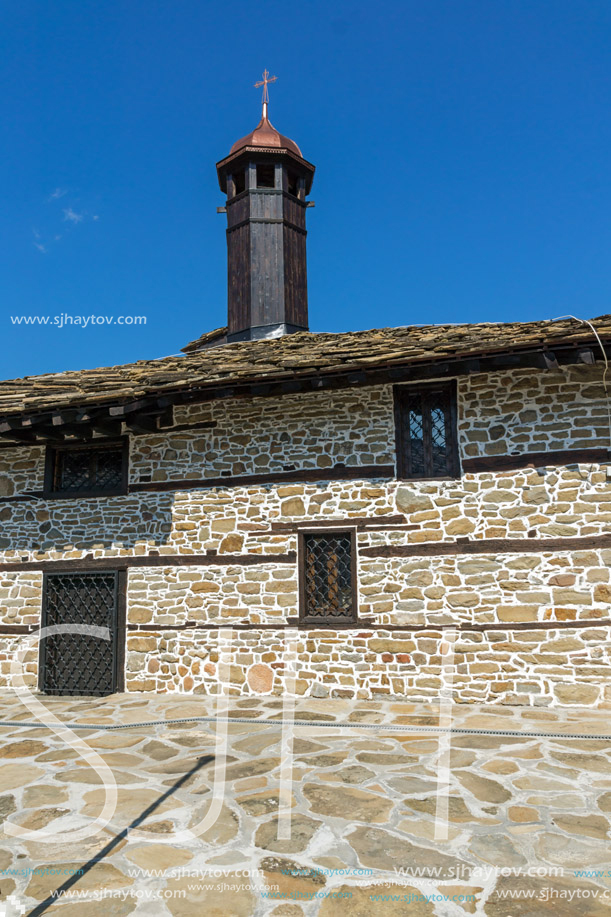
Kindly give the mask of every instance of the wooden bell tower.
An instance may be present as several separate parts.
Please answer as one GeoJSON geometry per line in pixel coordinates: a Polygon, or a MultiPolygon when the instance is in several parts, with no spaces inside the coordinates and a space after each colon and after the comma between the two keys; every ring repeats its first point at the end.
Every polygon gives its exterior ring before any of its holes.
{"type": "Polygon", "coordinates": [[[304,159],[297,144],[277,131],[268,120],[267,84],[273,81],[265,70],[262,82],[255,85],[264,87],[262,119],[254,131],[234,144],[228,156],[216,164],[220,188],[226,195],[228,266],[228,342],[278,337],[289,333],[308,330],[306,247],[306,211],[309,205],[305,198],[310,193],[315,167],[304,159]]]}

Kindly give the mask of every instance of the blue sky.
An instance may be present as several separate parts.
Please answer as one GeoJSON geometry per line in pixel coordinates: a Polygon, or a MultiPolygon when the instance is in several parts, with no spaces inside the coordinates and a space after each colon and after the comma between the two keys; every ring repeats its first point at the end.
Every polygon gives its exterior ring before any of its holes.
{"type": "Polygon", "coordinates": [[[19,0],[0,9],[1,135],[0,277],[3,378],[171,355],[205,330],[224,324],[226,311],[225,218],[215,213],[222,201],[214,165],[259,120],[260,92],[252,87],[266,66],[279,79],[271,88],[270,118],[277,128],[294,139],[317,168],[308,214],[310,329],[337,331],[408,324],[545,319],[571,312],[584,318],[611,311],[610,6],[608,0],[411,0],[401,2],[236,0],[230,5],[204,0],[64,0],[60,3],[19,0]],[[146,326],[49,328],[12,325],[10,315],[60,315],[145,315],[146,326]]]}

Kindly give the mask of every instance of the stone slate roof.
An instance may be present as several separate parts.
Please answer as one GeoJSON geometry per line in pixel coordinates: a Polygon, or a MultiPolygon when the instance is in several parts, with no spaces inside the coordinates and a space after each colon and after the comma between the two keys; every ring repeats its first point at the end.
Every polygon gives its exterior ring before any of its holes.
{"type": "Polygon", "coordinates": [[[186,353],[194,352],[204,347],[208,347],[220,343],[225,343],[224,339],[228,332],[228,327],[225,326],[206,332],[196,339],[188,343],[185,347],[181,348],[181,352],[186,353]]]}
{"type": "MultiPolygon", "coordinates": [[[[411,326],[342,333],[295,333],[278,339],[238,342],[155,360],[145,360],[118,366],[33,376],[0,382],[0,416],[68,407],[124,402],[154,394],[160,395],[251,382],[271,382],[296,379],[323,374],[432,363],[462,358],[535,350],[553,350],[558,347],[598,346],[591,328],[576,319],[558,321],[411,326]]],[[[591,320],[602,340],[611,345],[611,313],[591,320]]]]}

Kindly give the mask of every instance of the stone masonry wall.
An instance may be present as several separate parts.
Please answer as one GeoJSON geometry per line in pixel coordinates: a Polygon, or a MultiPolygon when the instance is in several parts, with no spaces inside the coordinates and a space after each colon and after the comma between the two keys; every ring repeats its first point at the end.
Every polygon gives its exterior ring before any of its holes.
{"type": "MultiPolygon", "coordinates": [[[[610,705],[609,642],[611,549],[407,557],[358,557],[359,614],[371,622],[351,630],[298,631],[285,625],[297,615],[297,565],[272,559],[297,549],[297,527],[324,520],[335,526],[353,518],[405,514],[407,526],[358,532],[358,550],[457,540],[572,538],[608,534],[611,521],[611,487],[603,467],[585,464],[498,473],[465,474],[453,481],[398,482],[387,478],[201,489],[81,500],[0,502],[0,563],[159,554],[218,554],[227,564],[131,568],[128,575],[126,689],[214,693],[218,690],[219,626],[234,626],[232,649],[221,653],[229,664],[232,692],[285,691],[288,635],[297,640],[297,693],[358,695],[403,694],[417,698],[435,697],[450,676],[441,662],[447,627],[460,626],[451,677],[457,698],[466,702],[610,705]],[[231,555],[269,556],[268,562],[249,566],[231,561],[231,555]],[[272,531],[278,521],[290,530],[272,531]]],[[[376,388],[208,403],[176,410],[175,422],[210,424],[194,431],[131,438],[130,480],[165,481],[346,465],[389,465],[395,460],[392,387],[376,388]]],[[[524,371],[459,379],[459,437],[461,457],[609,445],[600,367],[583,366],[557,372],[524,371]]],[[[0,573],[0,684],[10,684],[8,666],[21,638],[1,628],[38,623],[41,604],[41,572],[0,573]]],[[[0,451],[0,495],[8,497],[42,487],[44,451],[38,447],[0,451]]],[[[27,678],[35,684],[36,653],[28,654],[27,678]]]]}

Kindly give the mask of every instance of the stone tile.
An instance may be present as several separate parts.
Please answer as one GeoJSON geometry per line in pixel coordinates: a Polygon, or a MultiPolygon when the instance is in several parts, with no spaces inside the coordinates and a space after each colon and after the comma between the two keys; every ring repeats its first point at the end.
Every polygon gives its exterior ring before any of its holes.
{"type": "MultiPolygon", "coordinates": [[[[255,816],[266,815],[277,811],[279,804],[279,790],[277,789],[247,796],[237,797],[236,802],[248,815],[255,816]]],[[[296,804],[295,796],[291,793],[291,805],[293,808],[296,804]]]]}
{"type": "Polygon", "coordinates": [[[534,774],[536,775],[525,775],[513,780],[513,785],[517,788],[523,790],[531,790],[550,793],[563,792],[570,792],[573,788],[571,784],[563,782],[534,774]]]}
{"type": "MultiPolygon", "coordinates": [[[[233,743],[233,748],[237,751],[257,755],[266,749],[279,743],[281,739],[281,735],[279,730],[275,730],[273,734],[267,733],[258,733],[254,735],[250,735],[245,738],[233,743]]],[[[300,740],[294,740],[294,752],[297,753],[297,742],[300,740]]]]}
{"type": "Polygon", "coordinates": [[[323,814],[328,817],[340,818],[350,821],[362,821],[368,824],[377,823],[386,823],[392,808],[392,801],[376,794],[349,787],[329,787],[312,784],[306,784],[303,788],[303,794],[310,804],[311,810],[317,814],[323,814]]]}
{"type": "MultiPolygon", "coordinates": [[[[133,879],[125,875],[118,869],[110,863],[96,863],[80,876],[74,888],[80,891],[89,891],[124,888],[133,884],[133,879]]],[[[26,889],[26,895],[37,900],[45,899],[51,892],[61,886],[63,880],[59,878],[57,874],[39,873],[33,875],[26,889]]],[[[56,866],[55,869],[62,868],[66,876],[70,875],[69,870],[75,870],[83,867],[83,860],[56,866]]]]}
{"type": "Polygon", "coordinates": [[[390,884],[359,887],[346,884],[332,890],[338,894],[346,897],[334,899],[328,898],[324,899],[318,912],[318,917],[372,917],[375,913],[383,917],[405,917],[408,913],[410,917],[434,917],[435,912],[432,904],[424,899],[424,895],[418,889],[408,885],[390,884]],[[401,900],[395,901],[373,902],[370,897],[377,894],[392,896],[400,896],[401,900]]]}
{"type": "Polygon", "coordinates": [[[0,791],[4,791],[17,788],[40,780],[44,777],[44,772],[41,768],[26,764],[20,763],[12,763],[8,764],[0,765],[0,791]]]}
{"type": "Polygon", "coordinates": [[[607,812],[611,813],[611,792],[599,796],[598,801],[598,806],[603,812],[607,812]]]}
{"type": "MultiPolygon", "coordinates": [[[[235,838],[239,829],[239,818],[236,812],[225,803],[223,803],[219,814],[214,824],[200,835],[200,841],[220,847],[235,838]]],[[[210,802],[195,808],[188,823],[188,829],[194,829],[204,819],[210,807],[210,802]]]]}
{"type": "Polygon", "coordinates": [[[22,804],[24,808],[34,808],[38,806],[43,806],[52,803],[60,803],[65,802],[68,798],[68,792],[67,788],[48,784],[43,784],[26,787],[24,791],[22,804]]]}
{"type": "MultiPolygon", "coordinates": [[[[116,831],[110,827],[97,831],[87,838],[74,842],[69,840],[70,832],[66,833],[62,839],[51,843],[25,840],[18,843],[26,850],[31,863],[44,866],[60,864],[66,862],[78,862],[80,866],[99,853],[112,839],[116,838],[116,831]]],[[[118,853],[126,846],[127,841],[123,838],[114,849],[113,856],[118,853]]]]}
{"type": "Polygon", "coordinates": [[[585,770],[600,773],[611,774],[611,761],[604,756],[591,754],[567,753],[552,752],[552,757],[558,761],[576,769],[580,773],[585,770]]]}
{"type": "Polygon", "coordinates": [[[419,777],[413,776],[391,777],[387,782],[390,787],[398,792],[409,796],[414,795],[420,795],[436,791],[437,785],[436,781],[429,780],[424,780],[419,777]]]}
{"type": "Polygon", "coordinates": [[[259,848],[281,853],[299,853],[305,850],[322,821],[318,821],[300,813],[294,813],[291,818],[291,838],[286,840],[277,839],[278,825],[278,820],[277,816],[259,826],[255,835],[255,843],[259,848]]]}
{"type": "Polygon", "coordinates": [[[482,766],[482,769],[496,774],[505,775],[511,774],[517,772],[519,769],[518,765],[511,761],[503,759],[495,759],[489,762],[488,762],[482,766]]]}
{"type": "Polygon", "coordinates": [[[346,835],[346,839],[357,854],[362,865],[376,869],[394,871],[394,867],[414,868],[422,866],[440,870],[439,878],[451,878],[457,874],[459,870],[468,868],[468,864],[459,859],[444,854],[431,847],[418,846],[398,836],[380,828],[359,827],[346,835]]]}
{"type": "MultiPolygon", "coordinates": [[[[72,785],[76,783],[85,784],[101,784],[105,783],[106,778],[101,776],[98,772],[88,765],[84,765],[56,773],[56,779],[64,783],[72,785]]],[[[122,785],[141,784],[147,782],[147,778],[128,771],[117,770],[113,768],[112,770],[113,776],[117,784],[122,785]]]]}
{"type": "MultiPolygon", "coordinates": [[[[131,821],[140,816],[155,803],[157,803],[149,818],[158,818],[159,814],[174,809],[183,807],[183,803],[173,795],[161,802],[162,791],[142,787],[132,788],[119,787],[117,793],[117,809],[113,822],[118,819],[131,821]]],[[[85,793],[83,806],[80,811],[82,815],[96,817],[100,815],[105,799],[105,789],[101,787],[85,793]]]]}
{"type": "Polygon", "coordinates": [[[48,751],[48,746],[43,742],[29,739],[12,743],[0,747],[0,758],[4,759],[34,757],[44,752],[48,751]]]}
{"type": "Polygon", "coordinates": [[[163,761],[178,755],[178,749],[158,740],[149,740],[140,750],[142,754],[156,761],[163,761]]]}
{"type": "Polygon", "coordinates": [[[66,904],[56,907],[56,917],[110,917],[126,917],[134,912],[138,904],[138,897],[130,896],[122,900],[121,898],[103,899],[99,901],[91,900],[80,901],[74,904],[66,904]]]}
{"type": "Polygon", "coordinates": [[[508,815],[511,821],[518,823],[526,823],[539,821],[539,815],[538,810],[529,806],[510,806],[508,809],[508,815]]]}
{"type": "Polygon", "coordinates": [[[472,914],[476,913],[479,900],[483,891],[483,887],[477,886],[449,885],[439,886],[438,891],[442,894],[448,897],[457,896],[457,900],[452,903],[467,913],[472,914]],[[459,897],[468,898],[475,898],[475,900],[458,900],[459,897]]]}
{"type": "Polygon", "coordinates": [[[535,878],[521,875],[508,877],[499,877],[496,887],[486,900],[486,917],[540,917],[553,914],[559,917],[609,917],[609,905],[596,896],[599,890],[590,882],[569,877],[535,878]],[[531,898],[509,897],[510,893],[531,892],[535,895],[531,898]]]}
{"type": "Polygon", "coordinates": [[[328,744],[324,745],[319,742],[315,742],[297,737],[293,741],[293,752],[297,755],[302,755],[328,750],[328,744]]]}
{"type": "Polygon", "coordinates": [[[585,864],[590,868],[595,868],[599,865],[611,866],[611,852],[608,844],[596,844],[580,841],[575,838],[550,832],[540,834],[535,846],[535,851],[540,858],[553,865],[558,865],[568,868],[583,869],[585,864]]]}
{"type": "Polygon", "coordinates": [[[362,752],[356,755],[356,759],[363,764],[370,764],[379,767],[390,767],[398,765],[408,765],[416,762],[417,759],[412,755],[406,753],[400,754],[378,754],[366,752],[362,752]]]}
{"type": "Polygon", "coordinates": [[[16,887],[16,882],[11,878],[3,877],[0,889],[0,901],[5,901],[9,895],[14,894],[16,887]]]}
{"type": "Polygon", "coordinates": [[[206,917],[252,917],[259,900],[259,895],[250,889],[251,877],[244,877],[235,873],[229,873],[220,878],[206,877],[203,881],[189,877],[172,878],[168,880],[166,887],[168,891],[174,893],[171,897],[163,899],[172,917],[193,917],[200,914],[206,917]],[[224,889],[226,885],[233,886],[235,890],[229,892],[224,889]],[[185,892],[185,897],[179,897],[177,892],[185,892]]]}
{"type": "Polygon", "coordinates": [[[131,747],[137,745],[143,741],[144,736],[138,734],[126,732],[105,732],[100,734],[87,737],[86,741],[89,746],[96,749],[101,748],[113,748],[111,749],[131,747]]]}
{"type": "Polygon", "coordinates": [[[511,793],[497,781],[468,772],[460,771],[457,776],[460,783],[478,799],[484,802],[496,803],[496,804],[505,802],[511,798],[511,793]]]}
{"type": "Polygon", "coordinates": [[[0,825],[4,822],[6,818],[16,811],[16,805],[14,796],[11,794],[0,796],[0,825]]]}
{"type": "Polygon", "coordinates": [[[553,824],[571,834],[584,836],[604,840],[608,837],[609,823],[604,817],[595,815],[582,816],[580,815],[552,814],[551,819],[553,824]]]}
{"type": "Polygon", "coordinates": [[[476,758],[475,753],[460,749],[451,749],[450,758],[450,765],[452,769],[456,769],[460,768],[469,767],[475,762],[476,758]]]}
{"type": "Polygon", "coordinates": [[[131,844],[125,852],[125,856],[133,863],[145,870],[166,870],[187,864],[193,859],[194,853],[186,849],[167,844],[157,844],[135,845],[131,844]]]}
{"type": "Polygon", "coordinates": [[[280,897],[287,897],[292,893],[296,893],[301,897],[312,896],[324,889],[327,881],[322,873],[314,868],[304,867],[291,860],[280,857],[269,856],[262,859],[258,867],[263,872],[265,883],[269,886],[278,886],[276,894],[280,897]]]}
{"type": "MultiPolygon", "coordinates": [[[[474,816],[461,797],[453,796],[448,796],[448,821],[455,823],[470,823],[484,825],[498,824],[500,820],[489,817],[485,818],[474,816]]],[[[404,800],[406,806],[417,811],[431,815],[435,815],[437,810],[438,802],[437,797],[434,796],[423,799],[408,799],[404,800]]]]}
{"type": "Polygon", "coordinates": [[[444,833],[446,840],[440,840],[435,837],[436,829],[435,822],[422,820],[410,819],[404,819],[397,824],[397,830],[401,831],[407,834],[433,842],[437,845],[442,844],[446,844],[460,836],[463,831],[454,827],[450,824],[445,825],[444,829],[444,833]]]}
{"type": "Polygon", "coordinates": [[[102,753],[101,756],[105,763],[114,770],[116,768],[138,768],[143,764],[143,760],[142,756],[138,755],[121,752],[110,752],[106,753],[102,753]]]}
{"type": "Polygon", "coordinates": [[[501,747],[508,746],[522,745],[530,740],[524,737],[520,737],[481,735],[476,734],[453,737],[452,742],[452,746],[463,748],[490,749],[500,749],[501,747]]]}
{"type": "Polygon", "coordinates": [[[270,773],[278,767],[280,763],[280,758],[254,758],[254,760],[233,764],[227,767],[225,778],[228,782],[234,780],[257,775],[270,773]]]}
{"type": "Polygon", "coordinates": [[[528,860],[517,851],[509,839],[499,834],[477,834],[472,837],[469,849],[481,860],[499,868],[515,868],[525,865],[528,860]]]}
{"type": "Polygon", "coordinates": [[[548,807],[553,804],[554,808],[564,808],[574,810],[583,807],[583,798],[575,794],[564,794],[560,793],[552,796],[537,795],[527,797],[525,801],[530,806],[548,807]]]}
{"type": "Polygon", "coordinates": [[[46,826],[55,820],[71,813],[71,809],[65,808],[50,807],[52,808],[39,808],[32,812],[19,816],[16,823],[25,828],[32,830],[37,830],[46,826]]]}
{"type": "Polygon", "coordinates": [[[306,756],[297,756],[297,760],[307,764],[313,765],[318,768],[335,767],[343,763],[350,753],[347,751],[334,752],[306,756]]]}
{"type": "Polygon", "coordinates": [[[337,779],[344,783],[351,784],[361,784],[376,776],[373,771],[359,765],[349,765],[331,775],[337,779]]]}

